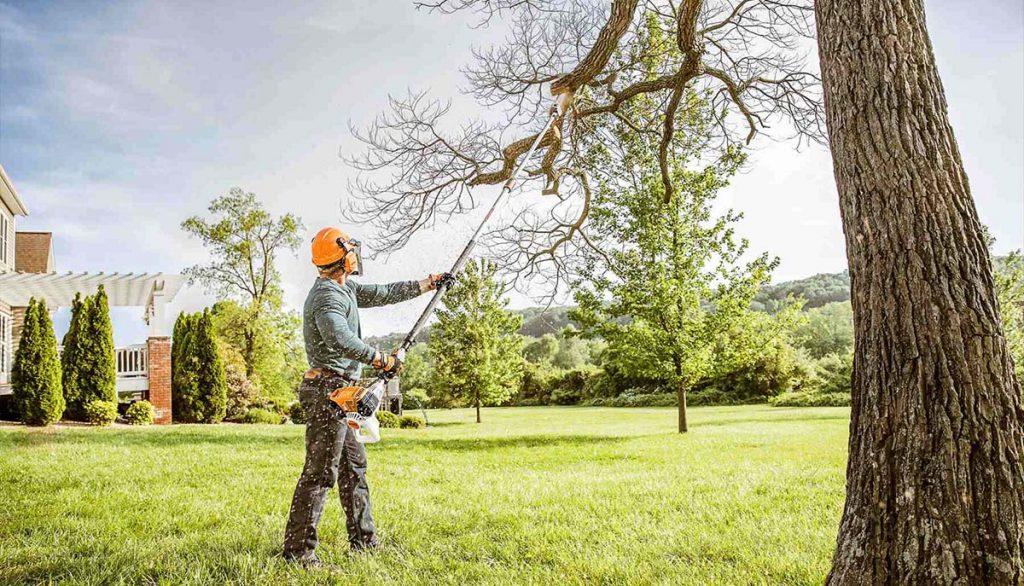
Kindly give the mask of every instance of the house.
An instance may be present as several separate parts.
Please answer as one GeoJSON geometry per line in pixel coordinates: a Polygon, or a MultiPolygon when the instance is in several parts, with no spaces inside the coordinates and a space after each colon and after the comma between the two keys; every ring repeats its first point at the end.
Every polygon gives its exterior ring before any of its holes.
{"type": "Polygon", "coordinates": [[[165,330],[164,309],[184,284],[181,275],[155,273],[58,273],[55,265],[51,233],[16,230],[17,218],[27,216],[29,211],[0,164],[0,396],[11,394],[10,371],[18,343],[27,305],[31,298],[44,299],[51,311],[61,307],[69,307],[76,294],[91,295],[103,284],[111,306],[135,306],[143,308],[143,319],[149,324],[149,334],[146,342],[115,349],[118,394],[122,400],[147,398],[155,407],[157,423],[171,423],[170,338],[165,330]]]}

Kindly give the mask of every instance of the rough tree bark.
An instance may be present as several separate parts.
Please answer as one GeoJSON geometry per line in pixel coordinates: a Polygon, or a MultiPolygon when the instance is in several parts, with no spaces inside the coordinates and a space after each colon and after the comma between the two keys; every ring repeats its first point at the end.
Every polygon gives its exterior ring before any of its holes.
{"type": "Polygon", "coordinates": [[[989,255],[948,116],[943,90],[935,65],[921,0],[816,0],[816,10],[827,119],[851,275],[856,342],[846,502],[828,584],[1024,584],[1024,411],[1000,324],[989,255]]]}

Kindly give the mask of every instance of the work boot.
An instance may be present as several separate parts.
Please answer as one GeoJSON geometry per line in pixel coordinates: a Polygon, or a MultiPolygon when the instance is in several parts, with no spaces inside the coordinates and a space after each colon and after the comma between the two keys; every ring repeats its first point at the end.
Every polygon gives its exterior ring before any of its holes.
{"type": "Polygon", "coordinates": [[[316,569],[324,566],[314,552],[303,556],[291,556],[285,555],[284,559],[289,563],[298,565],[306,569],[316,569]]]}
{"type": "Polygon", "coordinates": [[[367,541],[354,541],[350,542],[351,551],[357,553],[370,552],[379,548],[380,546],[380,541],[374,536],[367,541]]]}

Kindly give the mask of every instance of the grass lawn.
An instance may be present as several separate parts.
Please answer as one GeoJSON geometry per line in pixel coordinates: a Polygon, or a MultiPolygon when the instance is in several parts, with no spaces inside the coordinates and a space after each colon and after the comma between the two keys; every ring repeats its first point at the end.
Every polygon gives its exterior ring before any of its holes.
{"type": "Polygon", "coordinates": [[[785,409],[749,406],[691,409],[689,435],[674,434],[674,409],[530,408],[486,409],[478,426],[470,410],[429,412],[433,427],[425,430],[384,430],[383,442],[370,447],[370,479],[377,521],[385,546],[375,554],[349,554],[339,504],[333,491],[322,522],[320,556],[330,567],[308,572],[286,565],[279,556],[284,523],[303,457],[302,426],[199,426],[29,429],[13,425],[0,426],[0,583],[51,581],[90,583],[350,583],[723,584],[819,584],[826,575],[841,511],[849,412],[842,408],[785,409]]]}

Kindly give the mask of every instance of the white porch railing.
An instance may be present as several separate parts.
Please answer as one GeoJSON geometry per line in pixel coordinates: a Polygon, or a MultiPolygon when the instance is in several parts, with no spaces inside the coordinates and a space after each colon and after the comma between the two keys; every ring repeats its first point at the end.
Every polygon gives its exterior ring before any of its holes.
{"type": "Polygon", "coordinates": [[[119,393],[144,391],[148,390],[148,348],[146,344],[137,344],[115,349],[115,361],[117,376],[116,386],[119,393]]]}
{"type": "Polygon", "coordinates": [[[120,378],[131,378],[144,377],[148,376],[148,350],[146,344],[138,344],[115,349],[115,360],[117,375],[120,378]]]}
{"type": "MultiPolygon", "coordinates": [[[[138,393],[148,391],[149,387],[148,372],[148,344],[136,344],[115,349],[116,387],[117,393],[138,393]]],[[[8,376],[3,376],[0,380],[0,395],[11,393],[9,381],[5,380],[8,376]]],[[[63,348],[58,345],[58,352],[62,352],[63,348]]]]}

